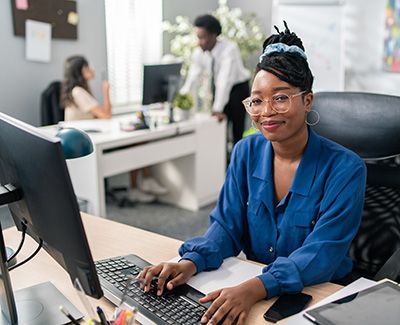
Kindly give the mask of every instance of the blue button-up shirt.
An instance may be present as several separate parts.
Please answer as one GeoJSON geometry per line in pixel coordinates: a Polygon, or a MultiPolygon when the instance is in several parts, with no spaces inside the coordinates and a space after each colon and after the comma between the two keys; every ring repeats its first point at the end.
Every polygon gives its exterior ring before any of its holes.
{"type": "Polygon", "coordinates": [[[352,268],[352,263],[348,254],[349,246],[359,227],[363,210],[366,176],[365,164],[355,153],[325,138],[321,137],[309,128],[309,136],[307,144],[290,189],[285,198],[276,206],[274,197],[273,162],[274,151],[271,144],[262,134],[258,133],[242,140],[235,147],[225,181],[220,193],[217,204],[210,217],[211,223],[205,235],[186,241],[179,250],[181,256],[194,262],[198,271],[217,269],[226,257],[235,256],[243,250],[247,258],[266,264],[259,277],[267,290],[269,298],[286,292],[299,292],[305,286],[341,278],[348,274],[352,268]]]}

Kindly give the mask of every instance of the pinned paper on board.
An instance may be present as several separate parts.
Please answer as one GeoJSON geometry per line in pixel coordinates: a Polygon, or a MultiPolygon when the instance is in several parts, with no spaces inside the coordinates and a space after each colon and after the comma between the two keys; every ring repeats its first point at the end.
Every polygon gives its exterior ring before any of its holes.
{"type": "Polygon", "coordinates": [[[28,1],[29,0],[15,0],[15,3],[16,9],[21,10],[27,10],[29,6],[28,1]]]}
{"type": "Polygon", "coordinates": [[[47,23],[40,22],[32,20],[26,20],[26,59],[28,60],[42,62],[49,62],[51,58],[51,24],[47,23]]]}
{"type": "Polygon", "coordinates": [[[75,12],[69,12],[67,18],[67,22],[72,25],[76,26],[78,23],[79,17],[78,19],[78,14],[75,12]]]}

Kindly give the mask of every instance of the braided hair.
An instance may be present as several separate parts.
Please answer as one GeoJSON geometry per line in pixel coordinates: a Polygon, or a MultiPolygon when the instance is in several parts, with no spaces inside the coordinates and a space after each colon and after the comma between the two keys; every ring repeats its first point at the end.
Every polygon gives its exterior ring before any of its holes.
{"type": "MultiPolygon", "coordinates": [[[[303,91],[312,92],[313,76],[306,59],[302,57],[299,53],[291,52],[274,52],[267,55],[263,56],[261,62],[257,64],[257,68],[256,71],[264,70],[273,74],[281,80],[301,89],[303,91]]],[[[279,43],[283,43],[289,46],[294,45],[305,51],[302,41],[296,34],[290,31],[285,20],[284,23],[285,29],[283,32],[279,31],[278,27],[274,26],[277,33],[270,36],[263,42],[263,53],[268,45],[279,43]]]]}
{"type": "Polygon", "coordinates": [[[77,55],[68,58],[65,63],[64,70],[64,79],[62,83],[61,94],[61,103],[64,108],[71,104],[74,104],[72,93],[73,88],[77,86],[81,87],[90,93],[91,93],[88,83],[84,78],[82,74],[82,69],[89,65],[87,60],[83,56],[77,55]]]}

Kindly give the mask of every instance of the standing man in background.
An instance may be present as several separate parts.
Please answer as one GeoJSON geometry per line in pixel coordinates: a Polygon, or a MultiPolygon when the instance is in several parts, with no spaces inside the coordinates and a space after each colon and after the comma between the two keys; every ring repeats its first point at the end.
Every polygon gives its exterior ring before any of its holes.
{"type": "Polygon", "coordinates": [[[250,73],[244,66],[240,54],[240,50],[236,44],[228,40],[218,37],[221,33],[221,24],[214,16],[206,14],[196,18],[194,22],[195,30],[198,40],[198,46],[194,51],[191,58],[191,63],[186,81],[180,92],[185,93],[189,93],[205,69],[210,72],[211,80],[211,88],[213,100],[212,107],[212,115],[217,117],[220,122],[227,117],[228,123],[232,124],[233,136],[233,144],[236,144],[242,137],[244,129],[245,115],[245,109],[243,108],[242,101],[249,96],[249,81],[250,73]]]}

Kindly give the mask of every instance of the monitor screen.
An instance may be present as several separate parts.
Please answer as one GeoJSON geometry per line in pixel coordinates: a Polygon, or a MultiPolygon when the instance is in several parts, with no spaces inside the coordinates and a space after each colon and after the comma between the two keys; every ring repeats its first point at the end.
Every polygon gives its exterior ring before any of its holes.
{"type": "Polygon", "coordinates": [[[146,105],[163,102],[171,102],[179,89],[181,77],[180,72],[182,67],[182,63],[173,63],[169,64],[149,65],[144,65],[143,76],[143,95],[142,104],[146,105]]]}
{"type": "Polygon", "coordinates": [[[27,233],[38,242],[42,240],[45,249],[68,273],[72,281],[78,278],[86,294],[99,299],[103,294],[97,275],[82,222],[76,198],[69,175],[60,140],[55,137],[48,137],[32,126],[0,113],[0,185],[11,184],[22,192],[22,199],[8,205],[16,226],[21,231],[23,222],[27,227],[27,233]]]}

